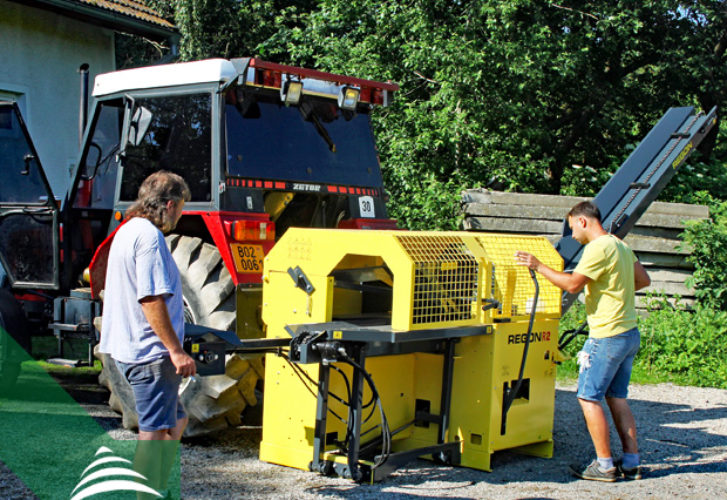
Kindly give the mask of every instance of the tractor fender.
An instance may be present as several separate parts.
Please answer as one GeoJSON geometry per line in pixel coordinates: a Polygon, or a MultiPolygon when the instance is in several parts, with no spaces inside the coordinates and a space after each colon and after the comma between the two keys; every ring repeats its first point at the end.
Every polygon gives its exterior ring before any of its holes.
{"type": "Polygon", "coordinates": [[[105,280],[109,254],[112,242],[118,230],[122,227],[126,220],[124,220],[111,232],[97,248],[89,266],[91,294],[94,299],[100,299],[100,294],[103,290],[105,286],[105,280]]]}

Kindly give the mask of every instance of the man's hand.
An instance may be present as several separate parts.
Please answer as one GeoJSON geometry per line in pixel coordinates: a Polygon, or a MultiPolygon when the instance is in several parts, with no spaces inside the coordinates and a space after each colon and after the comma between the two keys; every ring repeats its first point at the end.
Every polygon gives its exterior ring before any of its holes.
{"type": "Polygon", "coordinates": [[[176,369],[176,373],[184,377],[194,376],[196,373],[196,365],[194,359],[188,355],[185,351],[181,350],[178,351],[170,352],[171,360],[176,369]]]}
{"type": "Polygon", "coordinates": [[[150,296],[141,299],[140,303],[144,314],[154,332],[160,339],[169,352],[171,360],[176,369],[176,373],[184,377],[193,376],[196,372],[196,366],[194,360],[188,355],[184,351],[171,323],[166,305],[163,296],[150,296]]]}
{"type": "Polygon", "coordinates": [[[539,273],[556,286],[572,294],[579,293],[591,279],[579,273],[569,273],[557,271],[542,263],[533,255],[527,252],[521,251],[515,251],[515,260],[518,265],[525,266],[539,273]]]}
{"type": "Polygon", "coordinates": [[[541,263],[535,256],[527,252],[519,251],[515,251],[515,257],[517,265],[525,266],[535,271],[539,271],[541,263]]]}

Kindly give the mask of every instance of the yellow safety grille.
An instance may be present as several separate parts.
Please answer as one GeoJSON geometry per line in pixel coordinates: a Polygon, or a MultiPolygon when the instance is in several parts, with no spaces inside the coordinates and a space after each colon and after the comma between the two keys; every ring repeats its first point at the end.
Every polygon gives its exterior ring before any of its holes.
{"type": "MultiPolygon", "coordinates": [[[[477,240],[485,250],[489,263],[485,273],[485,294],[497,302],[497,308],[493,310],[493,317],[502,317],[525,316],[531,313],[534,299],[535,287],[527,268],[516,264],[514,254],[519,250],[528,252],[534,255],[542,262],[552,268],[563,271],[563,260],[552,245],[543,237],[513,236],[493,234],[477,235],[477,240]]],[[[545,314],[549,316],[560,316],[562,291],[539,274],[535,273],[539,286],[539,295],[535,314],[545,314]]]]}
{"type": "Polygon", "coordinates": [[[412,323],[420,325],[442,323],[474,319],[477,309],[473,306],[477,299],[479,263],[459,236],[413,236],[398,236],[397,238],[413,261],[415,268],[412,310],[412,323]]]}

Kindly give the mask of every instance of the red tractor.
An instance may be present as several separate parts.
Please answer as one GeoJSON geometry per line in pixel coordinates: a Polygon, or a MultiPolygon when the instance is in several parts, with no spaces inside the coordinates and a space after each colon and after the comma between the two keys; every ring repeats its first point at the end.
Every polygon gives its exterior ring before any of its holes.
{"type": "MultiPolygon", "coordinates": [[[[166,238],[182,276],[187,323],[236,332],[239,338],[263,337],[260,315],[263,258],[288,227],[353,228],[394,228],[396,223],[387,216],[381,172],[369,115],[376,105],[388,105],[398,85],[376,82],[272,63],[253,58],[229,60],[216,59],[119,71],[97,76],[93,90],[93,105],[72,187],[58,207],[14,103],[0,103],[0,160],[3,164],[4,182],[0,186],[0,260],[7,276],[6,292],[0,296],[0,322],[13,336],[0,347],[1,382],[8,385],[18,372],[12,352],[16,344],[28,349],[30,333],[54,332],[61,348],[68,338],[83,336],[93,346],[97,340],[108,237],[122,221],[143,179],[160,168],[180,174],[190,185],[192,196],[175,231],[166,238]]],[[[256,403],[255,385],[263,374],[261,358],[233,355],[226,358],[226,374],[203,377],[184,388],[182,397],[190,417],[187,436],[239,424],[243,409],[256,403]]],[[[137,424],[129,385],[104,357],[100,381],[112,391],[110,405],[123,414],[126,427],[137,424]]]]}

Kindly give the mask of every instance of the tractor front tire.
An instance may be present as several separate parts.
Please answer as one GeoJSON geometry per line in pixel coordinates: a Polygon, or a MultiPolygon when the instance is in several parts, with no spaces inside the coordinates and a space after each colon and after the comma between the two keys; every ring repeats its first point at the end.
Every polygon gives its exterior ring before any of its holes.
{"type": "MultiPolygon", "coordinates": [[[[235,330],[237,313],[234,283],[216,247],[204,242],[199,238],[172,234],[165,238],[180,272],[185,306],[185,321],[222,330],[235,330]]],[[[264,376],[262,358],[258,356],[247,359],[237,355],[227,355],[226,360],[226,370],[224,375],[197,377],[195,382],[185,378],[180,389],[180,398],[190,419],[183,437],[194,437],[241,424],[243,411],[249,406],[255,406],[258,402],[255,392],[256,383],[264,376]]],[[[109,357],[104,355],[102,359],[104,368],[98,381],[111,390],[110,407],[123,414],[123,425],[127,428],[136,428],[137,420],[131,388],[109,357]]]]}

